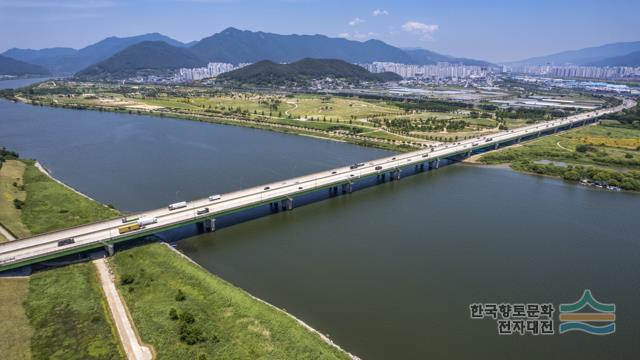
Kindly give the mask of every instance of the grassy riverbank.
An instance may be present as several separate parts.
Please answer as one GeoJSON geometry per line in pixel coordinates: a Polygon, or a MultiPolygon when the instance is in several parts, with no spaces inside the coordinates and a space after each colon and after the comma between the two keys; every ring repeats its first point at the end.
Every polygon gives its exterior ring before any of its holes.
{"type": "Polygon", "coordinates": [[[115,217],[119,214],[116,210],[111,209],[84,197],[74,192],[52,179],[37,168],[34,161],[13,159],[5,161],[0,169],[0,223],[18,238],[115,217]]]}
{"type": "Polygon", "coordinates": [[[545,137],[519,146],[485,154],[478,159],[479,163],[492,164],[509,163],[513,169],[524,172],[561,177],[568,181],[576,182],[586,180],[612,186],[620,187],[626,190],[640,191],[640,128],[630,124],[621,123],[616,120],[605,120],[599,125],[586,127],[545,137]]]}
{"type": "Polygon", "coordinates": [[[24,305],[33,333],[30,344],[32,359],[124,359],[110,315],[100,287],[95,267],[90,263],[82,263],[33,274],[29,280],[29,288],[24,305]]]}
{"type": "Polygon", "coordinates": [[[0,278],[0,329],[2,329],[2,333],[0,337],[0,352],[2,359],[21,360],[27,360],[32,358],[30,346],[33,329],[26,314],[23,303],[26,300],[29,289],[29,278],[0,278]]]}
{"type": "Polygon", "coordinates": [[[159,358],[177,359],[348,359],[346,354],[327,344],[318,336],[305,329],[293,319],[269,306],[256,300],[240,289],[209,273],[161,244],[152,244],[120,252],[110,259],[117,276],[119,291],[123,294],[143,341],[153,345],[159,358]]]}

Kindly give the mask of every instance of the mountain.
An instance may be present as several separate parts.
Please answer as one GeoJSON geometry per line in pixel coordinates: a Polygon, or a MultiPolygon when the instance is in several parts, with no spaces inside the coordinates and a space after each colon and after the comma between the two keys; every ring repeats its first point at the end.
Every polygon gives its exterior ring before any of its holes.
{"type": "Polygon", "coordinates": [[[360,66],[349,63],[342,60],[330,59],[314,59],[306,58],[289,64],[278,64],[268,60],[264,60],[227,73],[222,74],[218,77],[220,80],[252,84],[263,86],[281,86],[296,83],[298,84],[305,83],[311,80],[328,78],[341,79],[352,81],[371,81],[375,82],[396,81],[403,79],[395,73],[372,73],[360,66]]]}
{"type": "Polygon", "coordinates": [[[161,41],[180,48],[185,44],[158,33],[151,33],[142,35],[122,38],[116,37],[110,37],[81,49],[72,51],[66,50],[51,51],[53,49],[34,50],[10,49],[2,55],[11,57],[14,56],[23,56],[26,52],[33,63],[44,67],[56,74],[72,74],[89,66],[106,59],[132,45],[147,41],[161,41]]]}
{"type": "Polygon", "coordinates": [[[77,77],[83,79],[104,79],[108,80],[128,78],[139,75],[144,75],[163,74],[170,70],[174,70],[183,67],[198,67],[206,65],[206,62],[200,59],[189,50],[183,47],[178,47],[170,45],[163,41],[145,41],[128,47],[107,59],[85,69],[76,74],[77,77]]]}
{"type": "Polygon", "coordinates": [[[475,60],[455,58],[420,49],[406,51],[377,40],[370,40],[363,42],[349,40],[342,38],[332,38],[322,35],[283,35],[261,32],[244,31],[233,28],[229,28],[219,33],[203,39],[189,48],[204,60],[215,62],[242,63],[251,63],[263,60],[270,60],[277,63],[292,62],[306,58],[324,58],[339,59],[353,63],[370,63],[376,61],[392,62],[408,64],[433,64],[439,61],[459,62],[465,64],[488,63],[475,60]]]}
{"type": "Polygon", "coordinates": [[[68,56],[72,55],[78,51],[72,48],[57,47],[55,48],[47,48],[38,50],[13,48],[5,51],[2,55],[18,60],[26,62],[33,62],[40,58],[48,58],[55,57],[68,56]]]}
{"type": "Polygon", "coordinates": [[[572,64],[575,65],[585,65],[599,62],[608,58],[626,55],[636,51],[640,51],[640,41],[635,42],[624,42],[608,44],[600,46],[586,48],[578,50],[566,51],[546,56],[536,57],[511,63],[514,65],[543,65],[548,63],[556,65],[572,64]]]}
{"type": "Polygon", "coordinates": [[[18,60],[13,59],[5,56],[0,55],[0,75],[11,75],[15,76],[30,75],[48,75],[49,73],[47,70],[39,66],[31,64],[18,60]]]}
{"type": "Polygon", "coordinates": [[[634,52],[620,56],[611,57],[598,61],[587,64],[593,66],[627,66],[636,67],[640,66],[640,51],[636,51],[634,52]]]}
{"type": "Polygon", "coordinates": [[[440,54],[429,50],[417,48],[411,49],[405,49],[405,51],[409,56],[411,60],[411,63],[416,64],[424,65],[435,64],[439,62],[458,63],[474,66],[496,67],[496,65],[485,61],[472,59],[451,57],[451,56],[440,54]]]}

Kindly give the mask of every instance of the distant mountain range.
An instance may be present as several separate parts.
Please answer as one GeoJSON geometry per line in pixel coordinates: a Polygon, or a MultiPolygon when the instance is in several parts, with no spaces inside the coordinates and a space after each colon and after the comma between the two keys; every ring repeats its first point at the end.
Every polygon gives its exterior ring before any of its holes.
{"type": "Polygon", "coordinates": [[[611,57],[598,61],[590,63],[589,65],[598,66],[626,66],[635,67],[640,66],[640,51],[635,51],[628,54],[620,56],[611,57]]]}
{"type": "Polygon", "coordinates": [[[22,76],[27,75],[49,75],[50,73],[45,68],[8,57],[0,55],[0,75],[22,76]]]}
{"type": "MultiPolygon", "coordinates": [[[[197,63],[218,62],[226,62],[236,64],[268,60],[278,63],[288,63],[307,58],[338,59],[353,63],[370,63],[376,61],[384,61],[408,64],[434,64],[438,62],[449,62],[469,65],[496,66],[485,61],[453,57],[422,49],[403,50],[378,40],[370,40],[363,42],[349,40],[341,38],[332,38],[322,35],[283,35],[261,32],[244,31],[233,28],[228,29],[196,42],[186,44],[157,33],[124,38],[112,37],[78,50],[67,48],[53,48],[38,50],[12,49],[5,52],[5,56],[43,66],[53,73],[60,74],[73,74],[104,61],[114,60],[100,64],[102,70],[92,67],[93,74],[102,73],[106,75],[115,66],[116,73],[111,75],[132,73],[124,69],[125,65],[139,70],[150,64],[144,51],[152,51],[172,54],[166,63],[167,69],[179,67],[191,67],[194,59],[198,59],[197,63]],[[149,41],[165,43],[176,49],[171,50],[167,48],[159,49],[157,44],[135,48],[138,44],[149,41]],[[118,54],[130,47],[134,47],[123,54],[118,54]],[[117,55],[115,59],[110,58],[117,55]]],[[[154,69],[162,63],[153,61],[154,69]]]]}
{"type": "Polygon", "coordinates": [[[625,66],[640,66],[637,55],[634,57],[632,56],[626,59],[619,58],[640,51],[640,41],[636,42],[624,42],[608,44],[600,46],[562,52],[545,56],[535,57],[515,62],[509,63],[512,65],[543,65],[547,64],[558,65],[565,65],[569,64],[573,65],[594,66],[623,66],[614,64],[622,63],[629,64],[625,66]]]}
{"type": "Polygon", "coordinates": [[[42,66],[51,72],[57,74],[73,74],[89,66],[106,59],[132,45],[147,41],[161,41],[179,48],[185,44],[158,33],[152,33],[137,36],[124,38],[114,37],[110,37],[84,48],[77,50],[69,48],[51,48],[38,50],[12,49],[7,50],[3,55],[19,60],[42,66]]]}
{"type": "Polygon", "coordinates": [[[316,59],[307,58],[288,64],[278,64],[268,60],[264,60],[227,73],[223,73],[219,77],[221,80],[261,86],[281,86],[295,84],[299,85],[312,80],[328,78],[349,80],[354,82],[365,81],[376,82],[397,81],[403,78],[397,74],[388,72],[384,73],[372,73],[360,66],[349,63],[342,60],[328,59],[316,59]]]}
{"type": "Polygon", "coordinates": [[[174,70],[184,67],[194,68],[206,65],[206,63],[186,48],[172,46],[163,41],[145,41],[128,47],[105,60],[90,66],[76,74],[77,77],[87,79],[100,79],[109,80],[124,79],[139,75],[160,75],[169,70],[174,70]]]}

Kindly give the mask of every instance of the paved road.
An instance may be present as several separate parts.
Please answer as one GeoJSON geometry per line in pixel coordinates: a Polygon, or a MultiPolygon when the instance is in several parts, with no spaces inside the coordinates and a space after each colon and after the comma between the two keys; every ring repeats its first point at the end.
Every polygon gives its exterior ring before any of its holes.
{"type": "MultiPolygon", "coordinates": [[[[271,201],[278,201],[306,192],[352,181],[362,177],[393,171],[401,167],[432,161],[517,139],[572,124],[579,124],[588,119],[606,114],[617,112],[635,106],[635,101],[626,99],[620,106],[580,114],[539,124],[535,124],[486,136],[453,143],[440,144],[430,148],[383,158],[362,164],[357,168],[353,169],[348,166],[315,173],[303,176],[223,194],[219,200],[210,201],[206,198],[192,201],[184,208],[172,211],[166,208],[151,210],[137,215],[157,217],[157,223],[148,225],[137,233],[158,230],[186,222],[214,217],[219,214],[271,201]],[[197,216],[197,211],[209,208],[209,213],[197,216]]],[[[46,255],[92,244],[96,244],[129,236],[135,233],[119,234],[118,227],[123,225],[120,219],[116,219],[40,235],[21,240],[0,244],[0,268],[46,255]],[[60,247],[57,242],[69,238],[74,238],[75,243],[60,247]]]]}

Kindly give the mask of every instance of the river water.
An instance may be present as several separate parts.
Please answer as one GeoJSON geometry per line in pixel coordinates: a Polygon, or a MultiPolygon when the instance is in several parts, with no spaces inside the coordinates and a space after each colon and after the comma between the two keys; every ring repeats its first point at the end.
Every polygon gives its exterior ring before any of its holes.
{"type": "MultiPolygon", "coordinates": [[[[571,185],[555,179],[518,174],[507,169],[454,165],[276,214],[180,241],[177,247],[213,273],[290,312],[329,336],[344,348],[365,359],[520,358],[530,359],[551,358],[631,359],[640,357],[640,225],[640,196],[628,193],[612,193],[571,185]],[[498,336],[495,320],[471,320],[468,306],[472,303],[573,303],[578,300],[584,289],[590,289],[598,301],[616,304],[617,332],[607,337],[576,333],[547,336],[498,336]]],[[[148,209],[172,202],[245,187],[381,156],[389,152],[334,142],[249,129],[162,118],[37,107],[0,100],[0,143],[26,157],[36,158],[58,178],[98,200],[128,211],[148,209]]]]}

